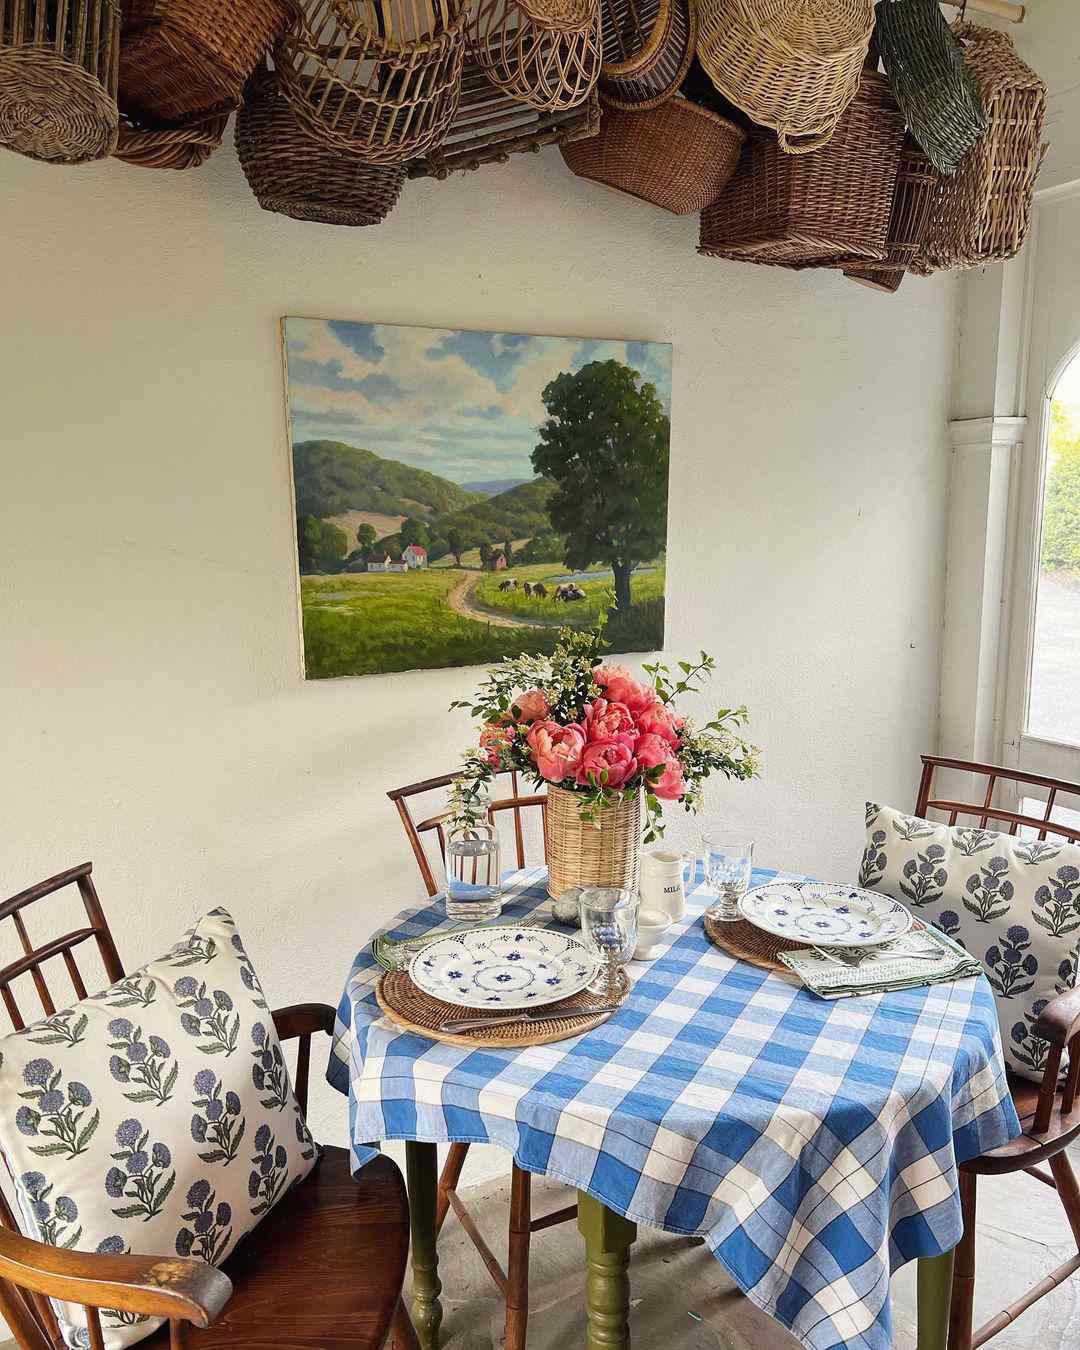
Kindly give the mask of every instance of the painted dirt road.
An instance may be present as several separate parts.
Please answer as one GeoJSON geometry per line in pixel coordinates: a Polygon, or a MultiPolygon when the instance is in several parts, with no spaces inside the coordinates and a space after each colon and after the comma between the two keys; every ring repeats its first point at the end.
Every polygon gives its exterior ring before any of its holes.
{"type": "Polygon", "coordinates": [[[559,619],[544,620],[540,619],[528,622],[513,618],[483,606],[476,599],[476,589],[485,574],[480,572],[473,574],[466,574],[447,595],[446,601],[450,608],[463,617],[500,627],[519,628],[557,628],[562,625],[559,619]]]}

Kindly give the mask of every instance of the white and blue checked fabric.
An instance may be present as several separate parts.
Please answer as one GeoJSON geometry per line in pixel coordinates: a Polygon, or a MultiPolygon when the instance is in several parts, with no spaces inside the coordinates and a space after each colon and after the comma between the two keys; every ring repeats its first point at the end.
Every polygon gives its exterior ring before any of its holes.
{"type": "MultiPolygon", "coordinates": [[[[657,960],[631,965],[632,988],[626,1003],[601,1027],[557,1044],[517,1050],[463,1049],[401,1031],[380,1013],[373,991],[381,970],[366,949],[357,958],[340,1005],[327,1079],[348,1096],[354,1168],[375,1156],[363,1140],[469,1141],[496,1144],[510,1151],[523,1169],[570,1183],[637,1222],[675,1233],[700,1235],[746,1294],[812,1350],[890,1350],[889,1273],[905,1262],[951,1249],[961,1235],[956,1164],[1003,1144],[1021,1131],[1006,1084],[993,996],[982,975],[946,985],[836,1001],[821,1000],[799,985],[731,958],[708,943],[699,919],[709,899],[698,875],[685,915],[657,960]]],[[[504,917],[523,917],[547,900],[543,871],[526,871],[510,877],[504,917]]],[[[441,900],[398,916],[392,935],[411,937],[447,924],[441,900]]],[[[778,874],[758,870],[754,885],[778,874]]]]}

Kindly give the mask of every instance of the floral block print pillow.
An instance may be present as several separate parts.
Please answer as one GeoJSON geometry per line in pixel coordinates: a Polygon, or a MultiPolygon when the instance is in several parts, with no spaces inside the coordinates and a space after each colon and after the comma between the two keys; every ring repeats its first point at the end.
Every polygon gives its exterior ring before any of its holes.
{"type": "Polygon", "coordinates": [[[1080,846],[1066,842],[1025,839],[989,830],[928,821],[868,802],[866,808],[866,843],[859,875],[859,885],[887,893],[960,942],[971,954],[981,958],[996,999],[1006,1061],[1017,1075],[1040,1082],[1050,1046],[1034,1034],[1034,1023],[1050,998],[1075,986],[1080,941],[1080,846]]]}
{"type": "MultiPolygon", "coordinates": [[[[220,908],[207,915],[164,956],[91,998],[0,1041],[0,1143],[28,1236],[79,1251],[195,1257],[216,1265],[315,1164],[316,1149],[296,1101],[271,1015],[232,918],[220,908]]],[[[109,1310],[101,1316],[108,1350],[135,1344],[152,1333],[161,1321],[109,1310]]],[[[88,1346],[85,1316],[79,1304],[53,1303],[67,1347],[88,1346]]]]}

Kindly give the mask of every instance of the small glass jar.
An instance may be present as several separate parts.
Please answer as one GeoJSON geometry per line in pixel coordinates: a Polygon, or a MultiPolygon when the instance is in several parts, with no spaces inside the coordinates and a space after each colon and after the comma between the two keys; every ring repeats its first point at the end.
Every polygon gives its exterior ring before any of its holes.
{"type": "Polygon", "coordinates": [[[446,845],[446,910],[448,917],[463,920],[480,920],[498,917],[502,909],[499,841],[493,827],[485,822],[452,833],[446,845]]]}

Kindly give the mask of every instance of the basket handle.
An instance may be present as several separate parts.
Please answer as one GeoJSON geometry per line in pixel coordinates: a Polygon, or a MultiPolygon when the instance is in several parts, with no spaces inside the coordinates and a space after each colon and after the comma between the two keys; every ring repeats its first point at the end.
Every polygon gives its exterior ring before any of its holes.
{"type": "Polygon", "coordinates": [[[795,155],[810,153],[821,148],[831,140],[836,128],[837,123],[833,122],[826,128],[816,132],[789,134],[783,130],[778,130],[778,139],[781,150],[786,154],[795,155]]]}

